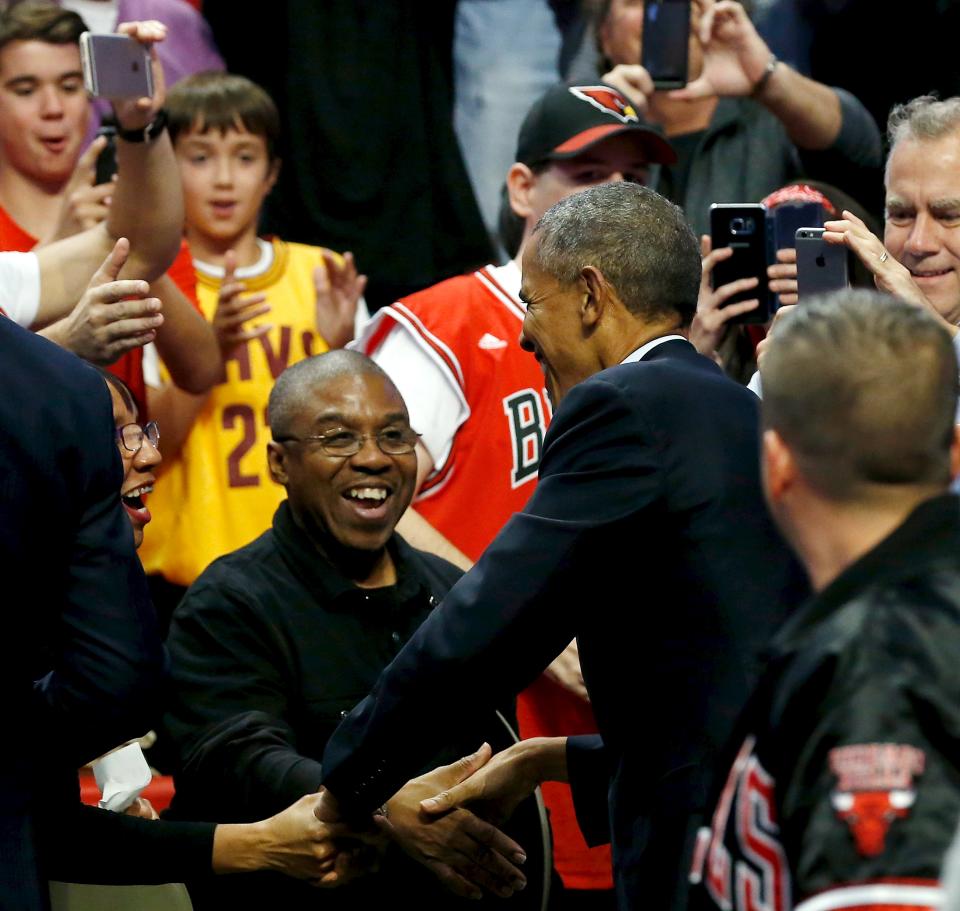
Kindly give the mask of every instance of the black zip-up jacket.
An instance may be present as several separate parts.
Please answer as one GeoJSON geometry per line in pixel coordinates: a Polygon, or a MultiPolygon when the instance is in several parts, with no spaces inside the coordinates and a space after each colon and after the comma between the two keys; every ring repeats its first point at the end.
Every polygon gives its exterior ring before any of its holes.
{"type": "MultiPolygon", "coordinates": [[[[164,724],[180,758],[171,815],[183,820],[250,822],[273,815],[321,786],[321,758],[328,738],[345,714],[370,690],[381,672],[462,573],[449,562],[412,548],[396,534],[387,542],[397,569],[397,584],[383,589],[360,589],[319,553],[283,502],[274,516],[273,527],[247,546],[214,561],[189,590],[174,614],[168,640],[173,690],[164,724]]],[[[396,852],[386,857],[380,874],[322,894],[308,885],[271,873],[211,877],[189,883],[195,908],[315,908],[320,901],[325,909],[371,907],[401,893],[424,895],[425,907],[459,906],[463,902],[445,891],[428,870],[396,852]]],[[[450,762],[477,749],[486,740],[500,750],[510,741],[503,720],[492,711],[485,714],[435,720],[448,734],[444,748],[422,771],[450,762]]],[[[535,802],[529,801],[520,822],[508,831],[528,850],[528,888],[513,905],[524,908],[535,902],[543,881],[540,818],[535,802]]]]}
{"type": "Polygon", "coordinates": [[[896,531],[847,569],[789,621],[774,640],[766,673],[743,717],[725,784],[716,801],[712,827],[700,831],[692,876],[700,908],[824,911],[859,908],[933,908],[939,895],[939,870],[960,816],[960,505],[955,495],[943,495],[922,503],[896,531]]]}

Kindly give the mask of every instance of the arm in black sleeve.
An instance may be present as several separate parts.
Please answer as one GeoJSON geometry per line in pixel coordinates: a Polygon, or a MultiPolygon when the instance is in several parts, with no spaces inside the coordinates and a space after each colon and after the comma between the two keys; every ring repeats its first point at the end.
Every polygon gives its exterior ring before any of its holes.
{"type": "Polygon", "coordinates": [[[597,735],[579,735],[567,737],[566,755],[568,775],[578,824],[588,845],[592,847],[611,842],[608,795],[610,780],[609,759],[601,737],[597,735]]]}
{"type": "Polygon", "coordinates": [[[175,743],[181,768],[177,778],[177,788],[199,799],[211,812],[218,809],[217,821],[246,821],[272,815],[320,785],[320,764],[298,752],[296,736],[290,722],[290,697],[284,671],[292,665],[277,634],[244,596],[215,576],[208,575],[195,583],[175,613],[168,641],[171,658],[172,692],[164,727],[175,743]]]}
{"type": "Polygon", "coordinates": [[[76,803],[59,813],[38,822],[46,876],[57,881],[116,885],[179,882],[211,873],[215,824],[142,819],[76,803]]]}

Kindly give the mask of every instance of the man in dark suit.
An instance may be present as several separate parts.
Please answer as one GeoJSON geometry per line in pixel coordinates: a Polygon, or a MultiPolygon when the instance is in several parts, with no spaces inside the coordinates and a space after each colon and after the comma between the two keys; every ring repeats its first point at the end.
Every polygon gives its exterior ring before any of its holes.
{"type": "MultiPolygon", "coordinates": [[[[0,317],[0,572],[5,592],[0,657],[0,690],[4,697],[5,746],[0,753],[0,910],[32,911],[48,906],[43,871],[38,863],[34,814],[43,797],[62,792],[64,770],[74,769],[149,726],[164,668],[163,651],[129,524],[118,495],[121,475],[109,394],[100,376],[73,355],[0,317]]],[[[152,99],[129,99],[118,103],[117,116],[123,130],[117,149],[123,172],[107,223],[23,257],[29,262],[3,260],[0,311],[17,318],[19,302],[31,315],[25,322],[45,323],[71,310],[101,259],[126,258],[115,239],[122,234],[134,242],[126,273],[153,279],[168,267],[178,248],[182,214],[180,194],[169,190],[177,168],[157,114],[164,99],[161,80],[152,99]]],[[[162,25],[140,22],[123,28],[147,46],[164,37],[162,25]]],[[[122,290],[143,298],[142,281],[122,290]]],[[[119,315],[133,316],[134,304],[119,315]]]]}
{"type": "Polygon", "coordinates": [[[0,908],[30,911],[47,906],[37,864],[32,815],[33,806],[67,764],[74,769],[122,741],[143,733],[164,670],[162,648],[128,521],[119,499],[120,459],[115,445],[110,397],[100,376],[70,353],[0,317],[0,543],[0,569],[6,593],[0,683],[4,697],[5,746],[0,755],[0,908]]]}
{"type": "Polygon", "coordinates": [[[759,484],[757,399],[697,353],[682,334],[695,310],[700,272],[698,247],[678,208],[647,188],[627,183],[596,187],[559,202],[542,218],[524,254],[522,297],[527,306],[520,343],[540,361],[557,412],[546,437],[538,490],[380,677],[374,690],[342,723],[324,753],[326,796],[320,818],[360,820],[401,785],[420,757],[478,709],[525,686],[576,634],[585,678],[605,748],[575,738],[530,742],[516,751],[533,759],[514,766],[530,786],[539,778],[571,778],[582,818],[607,816],[602,797],[590,808],[590,781],[609,784],[609,823],[620,906],[656,909],[684,908],[689,848],[716,758],[754,681],[754,658],[799,592],[799,575],[765,512],[759,484]]]}

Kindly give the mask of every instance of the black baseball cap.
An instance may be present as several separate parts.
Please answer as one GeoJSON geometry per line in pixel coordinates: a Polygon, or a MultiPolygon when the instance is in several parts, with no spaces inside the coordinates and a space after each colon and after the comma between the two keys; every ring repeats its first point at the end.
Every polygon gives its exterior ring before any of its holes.
{"type": "Polygon", "coordinates": [[[516,160],[530,166],[553,160],[563,160],[572,158],[611,136],[626,133],[633,135],[651,164],[673,164],[677,159],[675,151],[657,128],[642,121],[628,99],[618,89],[603,83],[590,85],[557,85],[548,90],[529,110],[521,126],[518,138],[516,160]]]}

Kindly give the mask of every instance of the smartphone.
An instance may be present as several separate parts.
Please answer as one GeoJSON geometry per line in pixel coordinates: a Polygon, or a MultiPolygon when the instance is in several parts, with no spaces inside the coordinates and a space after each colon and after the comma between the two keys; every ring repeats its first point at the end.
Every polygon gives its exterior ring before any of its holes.
{"type": "Polygon", "coordinates": [[[153,85],[151,64],[149,52],[142,44],[129,36],[112,33],[97,33],[85,32],[80,35],[81,60],[85,87],[90,96],[111,99],[144,97],[153,95],[153,85]]]}
{"type": "Polygon", "coordinates": [[[688,55],[691,30],[691,0],[646,0],[644,5],[640,63],[648,71],[656,90],[683,88],[688,82],[688,55]]]}
{"type": "Polygon", "coordinates": [[[823,227],[825,219],[825,211],[823,205],[818,202],[812,202],[791,201],[779,204],[771,213],[774,223],[775,250],[794,247],[797,230],[804,227],[815,228],[823,227]]]}
{"type": "Polygon", "coordinates": [[[712,276],[714,289],[743,278],[755,277],[759,280],[756,287],[739,293],[728,299],[724,305],[757,298],[759,307],[730,321],[740,323],[767,323],[775,311],[775,297],[769,290],[766,269],[773,260],[773,248],[772,219],[768,218],[765,207],[760,204],[712,204],[710,210],[711,240],[713,250],[729,246],[734,251],[730,257],[716,264],[712,276]]]}
{"type": "Polygon", "coordinates": [[[95,169],[95,181],[97,185],[109,182],[117,172],[116,149],[116,126],[109,124],[104,124],[97,130],[97,137],[104,136],[107,140],[107,144],[97,157],[95,169]]]}
{"type": "Polygon", "coordinates": [[[824,228],[803,227],[796,231],[795,240],[797,263],[798,294],[800,303],[810,296],[840,290],[849,286],[849,262],[848,251],[845,246],[828,244],[823,240],[824,228]]]}

